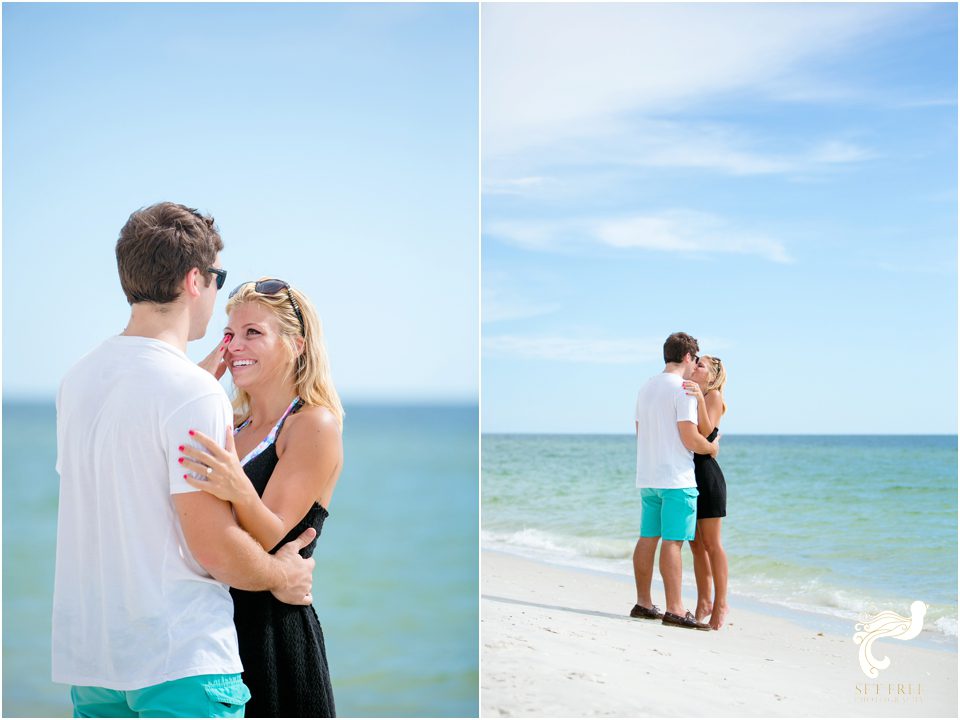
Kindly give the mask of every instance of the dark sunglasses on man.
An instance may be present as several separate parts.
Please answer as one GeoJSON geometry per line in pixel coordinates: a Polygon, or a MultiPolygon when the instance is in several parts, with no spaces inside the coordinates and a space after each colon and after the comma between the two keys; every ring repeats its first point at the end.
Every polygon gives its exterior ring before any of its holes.
{"type": "Polygon", "coordinates": [[[216,285],[218,290],[222,289],[224,285],[227,275],[227,271],[220,269],[211,267],[207,269],[207,272],[212,273],[216,275],[216,285]]]}

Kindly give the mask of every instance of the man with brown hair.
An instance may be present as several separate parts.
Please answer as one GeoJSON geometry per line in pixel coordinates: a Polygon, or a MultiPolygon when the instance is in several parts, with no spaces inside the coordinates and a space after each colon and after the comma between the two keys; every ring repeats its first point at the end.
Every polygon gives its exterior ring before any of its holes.
{"type": "Polygon", "coordinates": [[[629,614],[635,618],[662,619],[662,623],[690,629],[709,630],[709,625],[697,622],[692,613],[685,611],[681,595],[682,562],[681,557],[682,542],[694,539],[697,491],[693,456],[695,452],[717,456],[718,442],[708,442],[699,432],[697,403],[695,398],[686,394],[683,384],[697,366],[699,347],[696,339],[685,333],[674,333],[668,337],[663,347],[665,370],[645,383],[638,394],[636,408],[637,462],[636,486],[641,489],[642,514],[640,536],[636,545],[633,560],[638,601],[629,614]],[[651,589],[655,551],[662,537],[660,568],[666,595],[666,612],[662,613],[652,602],[651,589]]]}
{"type": "Polygon", "coordinates": [[[242,681],[229,585],[248,590],[269,590],[290,604],[309,604],[313,564],[298,553],[316,535],[312,528],[271,556],[236,523],[230,505],[187,484],[179,457],[192,429],[225,440],[233,422],[230,402],[220,384],[185,355],[187,341],[203,338],[226,273],[218,260],[223,244],[212,218],[178,204],[160,203],[131,214],[115,247],[121,284],[132,310],[123,334],[111,337],[75,364],[63,379],[57,398],[58,471],[61,475],[53,617],[53,681],[70,684],[75,717],[119,717],[130,716],[241,717],[250,693],[242,681]]]}

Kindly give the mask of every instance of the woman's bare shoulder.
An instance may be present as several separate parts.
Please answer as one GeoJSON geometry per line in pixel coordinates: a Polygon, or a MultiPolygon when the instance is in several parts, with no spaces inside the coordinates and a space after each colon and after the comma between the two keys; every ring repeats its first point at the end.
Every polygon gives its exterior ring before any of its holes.
{"type": "Polygon", "coordinates": [[[335,415],[327,408],[319,406],[305,406],[300,410],[287,418],[281,438],[286,437],[287,442],[301,440],[327,447],[333,444],[339,444],[341,439],[341,433],[339,424],[335,415]]]}

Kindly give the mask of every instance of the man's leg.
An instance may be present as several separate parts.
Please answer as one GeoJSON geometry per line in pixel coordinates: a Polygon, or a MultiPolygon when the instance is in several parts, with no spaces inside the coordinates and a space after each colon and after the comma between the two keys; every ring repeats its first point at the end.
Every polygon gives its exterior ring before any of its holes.
{"type": "Polygon", "coordinates": [[[682,601],[681,589],[682,581],[682,564],[681,551],[682,543],[694,539],[696,527],[696,499],[698,492],[696,488],[663,490],[662,531],[662,543],[660,553],[660,570],[664,582],[668,612],[684,617],[686,613],[682,601]]]}
{"type": "Polygon", "coordinates": [[[105,688],[89,686],[71,686],[71,699],[73,706],[73,718],[79,718],[104,717],[108,718],[131,717],[138,717],[137,713],[128,706],[124,692],[105,688]]]}
{"type": "Polygon", "coordinates": [[[633,558],[633,562],[637,594],[637,604],[644,608],[649,608],[653,606],[651,591],[653,568],[656,549],[661,533],[661,518],[662,502],[657,490],[644,487],[641,491],[641,523],[640,536],[635,547],[633,558]]]}
{"type": "Polygon", "coordinates": [[[696,580],[698,598],[695,614],[697,620],[702,621],[711,614],[712,610],[713,587],[712,572],[709,555],[702,539],[702,532],[700,528],[700,521],[697,521],[697,535],[689,544],[693,557],[694,572],[696,580]]]}
{"type": "Polygon", "coordinates": [[[245,706],[250,697],[250,692],[239,675],[217,675],[213,674],[187,677],[163,683],[127,693],[130,706],[138,712],[140,717],[243,718],[245,706]]]}
{"type": "Polygon", "coordinates": [[[639,537],[633,555],[633,562],[637,593],[637,604],[645,608],[650,608],[654,605],[651,593],[652,577],[656,550],[660,537],[639,537]]]}
{"type": "Polygon", "coordinates": [[[713,612],[710,623],[711,627],[715,630],[719,630],[723,625],[728,610],[727,597],[728,569],[727,558],[721,540],[721,528],[722,518],[710,518],[699,521],[698,526],[698,538],[702,544],[709,559],[710,567],[712,568],[715,587],[715,595],[713,603],[713,612]]]}
{"type": "Polygon", "coordinates": [[[666,611],[682,617],[686,614],[682,601],[681,590],[682,568],[681,551],[682,541],[663,539],[660,551],[660,561],[659,566],[664,585],[666,598],[666,611]]]}

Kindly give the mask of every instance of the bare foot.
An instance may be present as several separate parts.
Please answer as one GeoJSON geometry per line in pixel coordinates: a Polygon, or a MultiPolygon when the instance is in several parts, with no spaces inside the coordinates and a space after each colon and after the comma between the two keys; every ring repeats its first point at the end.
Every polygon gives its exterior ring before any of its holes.
{"type": "Polygon", "coordinates": [[[710,624],[713,629],[719,631],[723,626],[728,611],[728,607],[726,603],[722,603],[716,605],[709,624],[710,624]]]}
{"type": "Polygon", "coordinates": [[[695,617],[698,622],[702,622],[713,613],[713,604],[707,600],[702,601],[698,600],[697,607],[695,613],[695,617]]]}

